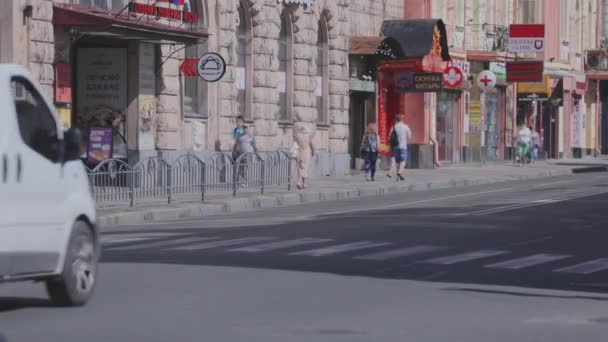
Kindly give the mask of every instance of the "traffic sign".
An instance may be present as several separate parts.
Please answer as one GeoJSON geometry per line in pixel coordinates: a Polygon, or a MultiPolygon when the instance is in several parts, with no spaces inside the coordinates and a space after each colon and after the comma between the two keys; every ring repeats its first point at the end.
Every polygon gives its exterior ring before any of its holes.
{"type": "Polygon", "coordinates": [[[495,87],[496,85],[496,75],[492,72],[487,70],[483,70],[485,71],[480,72],[477,76],[476,82],[479,88],[483,91],[491,89],[495,87]]]}
{"type": "Polygon", "coordinates": [[[538,53],[544,51],[545,39],[545,28],[544,24],[511,24],[509,27],[509,41],[508,48],[509,52],[518,53],[538,53]]]}

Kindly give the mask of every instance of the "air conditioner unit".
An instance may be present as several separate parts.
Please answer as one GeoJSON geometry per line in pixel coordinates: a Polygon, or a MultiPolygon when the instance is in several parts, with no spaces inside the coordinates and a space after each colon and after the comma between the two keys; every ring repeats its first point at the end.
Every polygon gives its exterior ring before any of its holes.
{"type": "Polygon", "coordinates": [[[586,59],[585,66],[585,70],[595,70],[604,71],[608,70],[608,55],[603,51],[593,51],[591,52],[587,52],[585,58],[586,59]]]}

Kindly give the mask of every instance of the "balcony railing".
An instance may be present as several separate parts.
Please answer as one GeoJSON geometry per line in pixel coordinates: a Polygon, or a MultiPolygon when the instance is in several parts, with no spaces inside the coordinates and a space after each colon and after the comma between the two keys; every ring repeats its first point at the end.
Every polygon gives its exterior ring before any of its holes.
{"type": "Polygon", "coordinates": [[[507,51],[508,37],[508,27],[500,25],[488,24],[471,24],[467,26],[469,32],[468,35],[468,50],[485,51],[492,51],[503,52],[507,51]]]}

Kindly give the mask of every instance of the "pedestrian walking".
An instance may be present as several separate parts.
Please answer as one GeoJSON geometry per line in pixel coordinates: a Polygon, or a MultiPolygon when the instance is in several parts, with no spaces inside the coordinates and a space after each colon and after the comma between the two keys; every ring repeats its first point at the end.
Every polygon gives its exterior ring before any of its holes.
{"type": "Polygon", "coordinates": [[[392,128],[389,135],[389,142],[391,147],[393,160],[392,161],[388,177],[391,178],[393,170],[396,169],[397,175],[396,181],[402,180],[401,181],[405,180],[404,175],[406,165],[408,157],[408,143],[411,138],[411,131],[408,125],[403,122],[404,118],[404,114],[397,114],[395,117],[395,124],[392,128]]]}
{"type": "Polygon", "coordinates": [[[307,187],[306,180],[308,177],[308,171],[310,162],[314,154],[314,148],[312,144],[312,135],[309,129],[304,124],[296,124],[294,128],[294,144],[291,153],[295,156],[297,165],[297,189],[303,189],[307,187]]]}
{"type": "Polygon", "coordinates": [[[242,125],[240,128],[240,134],[235,140],[232,153],[234,161],[239,163],[238,166],[238,173],[237,178],[238,180],[246,178],[245,176],[247,165],[247,158],[239,158],[248,153],[255,153],[257,156],[258,152],[255,145],[255,141],[250,129],[247,125],[242,125]]]}
{"type": "Polygon", "coordinates": [[[365,177],[367,181],[374,181],[375,179],[376,166],[377,162],[379,146],[379,139],[377,131],[377,127],[375,123],[369,123],[366,132],[362,140],[360,150],[363,158],[365,162],[364,167],[365,173],[365,177]]]}
{"type": "Polygon", "coordinates": [[[233,130],[233,137],[235,141],[239,136],[241,136],[243,130],[243,126],[245,125],[244,117],[242,115],[238,115],[236,119],[236,126],[233,130]]]}
{"type": "Polygon", "coordinates": [[[532,151],[532,157],[533,161],[537,161],[538,159],[538,154],[540,150],[540,136],[538,132],[536,130],[532,129],[531,141],[532,151]]]}

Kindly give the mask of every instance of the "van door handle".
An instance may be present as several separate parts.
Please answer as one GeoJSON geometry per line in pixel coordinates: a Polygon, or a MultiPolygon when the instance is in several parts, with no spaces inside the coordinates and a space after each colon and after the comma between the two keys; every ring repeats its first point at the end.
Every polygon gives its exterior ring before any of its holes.
{"type": "Polygon", "coordinates": [[[5,153],[2,158],[2,177],[3,183],[5,183],[7,182],[8,174],[8,159],[5,153]]]}
{"type": "Polygon", "coordinates": [[[17,182],[20,183],[21,181],[22,165],[21,156],[19,155],[17,155],[17,182]]]}

